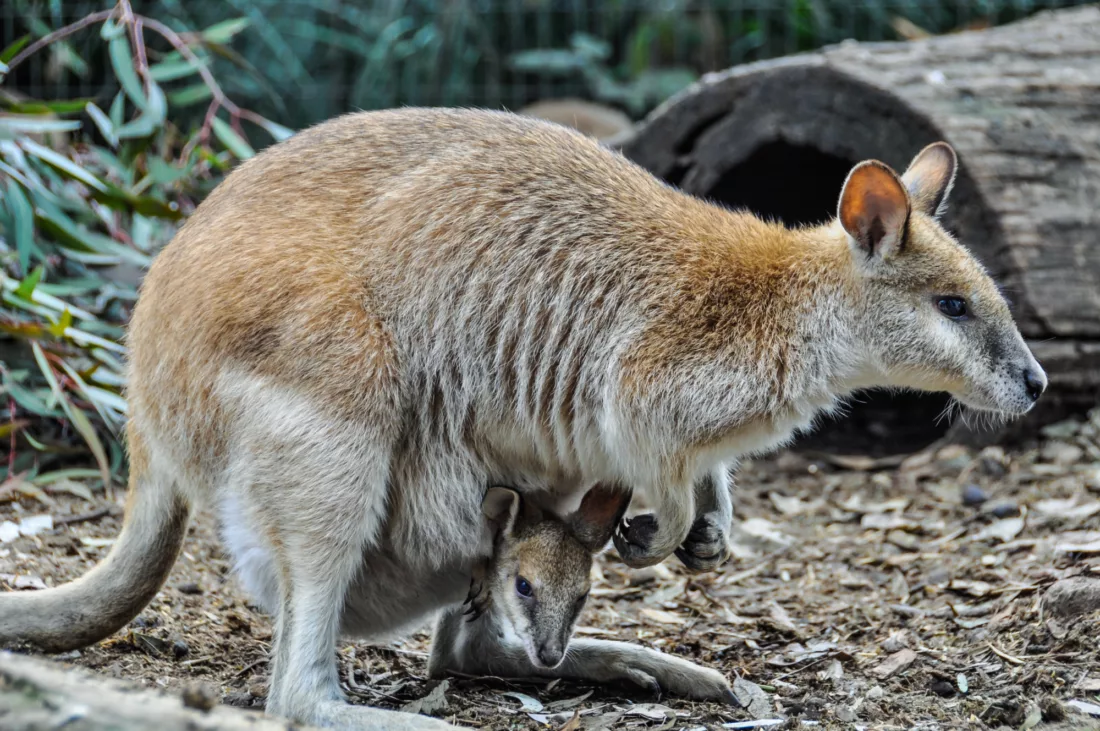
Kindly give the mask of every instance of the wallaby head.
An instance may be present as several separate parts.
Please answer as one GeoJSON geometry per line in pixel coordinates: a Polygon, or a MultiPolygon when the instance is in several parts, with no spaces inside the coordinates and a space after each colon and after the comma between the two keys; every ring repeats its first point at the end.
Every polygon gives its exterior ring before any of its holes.
{"type": "Polygon", "coordinates": [[[586,494],[577,510],[563,519],[543,511],[511,489],[490,487],[482,507],[496,531],[494,551],[484,579],[494,614],[505,622],[522,643],[531,662],[538,667],[553,668],[563,660],[576,623],[591,588],[590,574],[594,555],[606,545],[629,504],[630,492],[598,485],[586,494]]]}
{"type": "Polygon", "coordinates": [[[952,147],[941,141],[920,151],[902,176],[878,161],[861,162],[849,174],[840,197],[838,221],[848,236],[854,264],[850,305],[861,308],[857,318],[871,369],[887,375],[888,385],[951,393],[960,403],[981,411],[1017,415],[1028,411],[1046,387],[1047,377],[1019,334],[1003,295],[979,262],[942,227],[938,219],[955,179],[957,159],[952,147]]]}

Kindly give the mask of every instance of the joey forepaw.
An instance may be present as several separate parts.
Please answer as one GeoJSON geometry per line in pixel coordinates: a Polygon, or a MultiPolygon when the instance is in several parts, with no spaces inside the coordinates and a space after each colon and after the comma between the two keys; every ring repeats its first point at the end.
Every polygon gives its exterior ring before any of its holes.
{"type": "Polygon", "coordinates": [[[722,525],[721,515],[717,513],[709,513],[697,518],[685,540],[674,553],[689,570],[699,572],[714,570],[728,560],[730,556],[727,540],[727,526],[722,525]]]}

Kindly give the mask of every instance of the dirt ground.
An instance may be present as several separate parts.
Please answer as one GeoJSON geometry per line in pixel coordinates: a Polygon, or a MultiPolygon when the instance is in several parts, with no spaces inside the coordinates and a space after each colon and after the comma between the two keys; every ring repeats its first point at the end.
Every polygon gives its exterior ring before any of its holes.
{"type": "MultiPolygon", "coordinates": [[[[980,728],[1100,728],[1100,676],[1100,415],[1099,409],[1089,419],[1049,426],[1038,444],[1006,454],[997,447],[975,452],[951,445],[902,459],[828,458],[787,453],[740,469],[733,560],[715,575],[689,576],[674,560],[654,570],[630,571],[608,554],[601,558],[592,600],[582,617],[579,635],[635,641],[715,667],[729,676],[745,709],[650,697],[643,690],[560,682],[454,678],[438,683],[425,679],[427,632],[383,648],[349,643],[338,650],[344,684],[356,702],[418,710],[481,728],[820,728],[915,729],[980,728]]],[[[58,658],[105,673],[171,689],[207,682],[228,705],[262,708],[271,628],[232,577],[209,515],[203,513],[193,523],[181,558],[158,597],[127,629],[99,645],[58,658]]],[[[72,580],[103,558],[121,525],[118,503],[66,483],[35,497],[8,485],[0,486],[0,588],[31,590],[72,580]],[[12,536],[19,524],[31,535],[12,536]]]]}

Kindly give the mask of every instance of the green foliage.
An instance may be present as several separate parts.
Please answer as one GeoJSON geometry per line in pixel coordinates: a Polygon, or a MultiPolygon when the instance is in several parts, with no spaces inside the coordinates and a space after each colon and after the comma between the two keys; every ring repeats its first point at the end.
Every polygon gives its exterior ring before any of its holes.
{"type": "MultiPolygon", "coordinates": [[[[260,113],[299,128],[353,109],[372,109],[406,105],[467,105],[516,109],[539,99],[566,96],[595,96],[639,116],[700,74],[737,64],[807,50],[846,39],[895,40],[913,32],[946,33],[977,23],[1004,23],[1044,8],[1076,4],[1083,0],[683,0],[386,0],[133,0],[135,11],[159,19],[176,30],[206,28],[194,49],[224,82],[226,93],[260,113]],[[595,38],[600,50],[586,47],[595,38]]],[[[101,55],[76,52],[81,46],[74,40],[71,45],[58,44],[42,62],[44,75],[78,88],[95,85],[106,69],[101,55]]],[[[105,6],[105,0],[9,0],[28,20],[14,25],[35,35],[105,6]]],[[[181,113],[200,116],[208,97],[202,84],[189,84],[176,89],[174,102],[181,113]]],[[[160,83],[189,72],[183,59],[163,59],[153,72],[160,83]]]]}
{"type": "Polygon", "coordinates": [[[37,50],[23,38],[1,52],[0,76],[14,74],[29,53],[76,52],[68,39],[83,34],[96,39],[118,90],[101,105],[89,99],[39,101],[0,90],[0,272],[0,433],[8,460],[8,481],[0,485],[0,493],[72,478],[71,467],[92,464],[103,483],[118,481],[124,468],[120,433],[126,416],[123,328],[136,298],[136,283],[155,252],[170,239],[181,221],[233,163],[254,153],[242,120],[253,124],[253,137],[265,141],[287,137],[291,131],[231,102],[207,70],[208,56],[197,53],[206,42],[224,43],[248,24],[243,18],[224,22],[183,38],[152,19],[134,15],[124,1],[114,12],[87,16],[37,50]],[[178,127],[180,91],[198,84],[207,90],[205,116],[190,128],[178,127]]]}

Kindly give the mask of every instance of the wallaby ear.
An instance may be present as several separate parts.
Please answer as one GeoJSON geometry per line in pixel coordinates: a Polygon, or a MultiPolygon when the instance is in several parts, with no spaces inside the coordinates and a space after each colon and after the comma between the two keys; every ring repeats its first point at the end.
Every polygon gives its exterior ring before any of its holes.
{"type": "Polygon", "coordinates": [[[496,528],[499,533],[508,534],[513,530],[520,510],[522,501],[518,492],[509,488],[493,486],[487,490],[482,507],[483,513],[496,528]]]}
{"type": "Polygon", "coordinates": [[[871,160],[861,163],[853,168],[845,183],[841,194],[838,217],[844,229],[866,255],[888,259],[900,252],[903,246],[910,209],[909,197],[901,181],[893,170],[881,162],[871,160]]]}
{"type": "Polygon", "coordinates": [[[939,216],[942,212],[953,185],[958,167],[957,155],[951,146],[944,142],[936,142],[924,148],[913,160],[901,178],[908,191],[913,208],[931,216],[939,216]]]}
{"type": "Polygon", "coordinates": [[[631,492],[615,486],[596,484],[584,497],[578,509],[568,517],[566,521],[577,540],[591,553],[596,553],[607,544],[626,511],[631,501],[631,492]]]}

